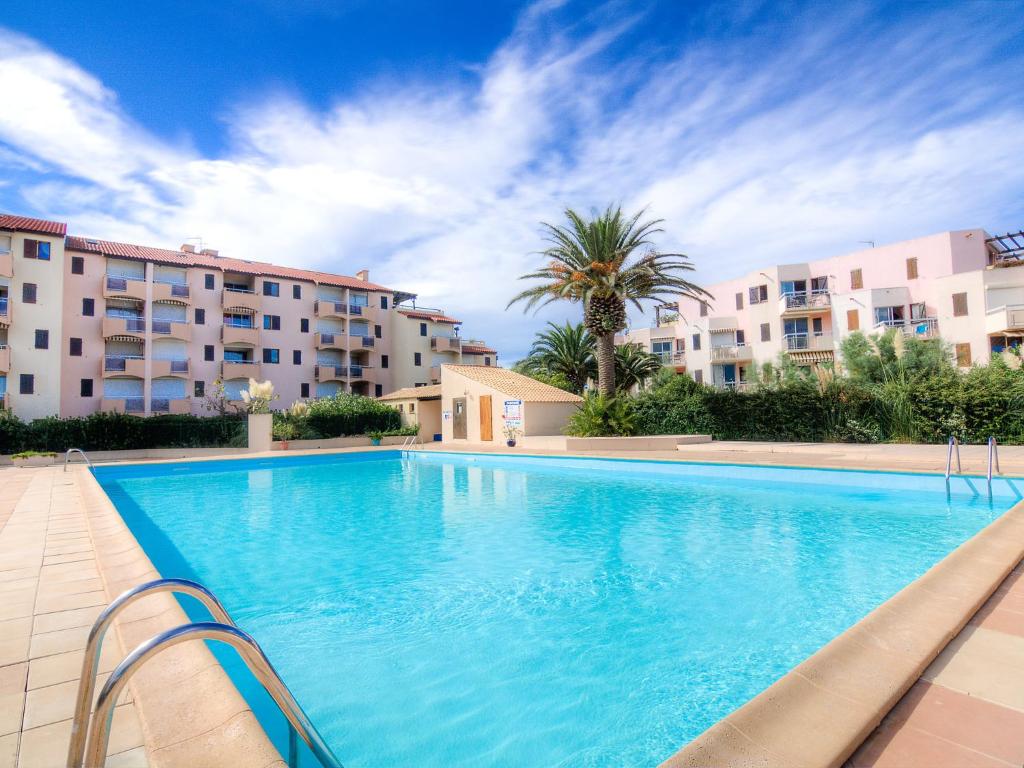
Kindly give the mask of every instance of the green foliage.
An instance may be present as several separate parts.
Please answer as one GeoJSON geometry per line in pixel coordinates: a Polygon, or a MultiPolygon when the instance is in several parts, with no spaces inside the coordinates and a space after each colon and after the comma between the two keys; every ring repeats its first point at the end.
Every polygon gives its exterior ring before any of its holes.
{"type": "Polygon", "coordinates": [[[541,382],[569,392],[575,392],[575,388],[571,382],[561,373],[555,373],[541,369],[532,369],[523,365],[523,360],[511,369],[513,370],[541,382]]]}
{"type": "Polygon", "coordinates": [[[642,387],[662,370],[663,366],[659,357],[643,350],[639,344],[624,344],[615,348],[615,379],[617,392],[627,392],[636,387],[642,387]]]}
{"type": "Polygon", "coordinates": [[[544,382],[578,394],[582,393],[587,380],[596,377],[597,372],[595,356],[595,339],[583,325],[566,322],[564,326],[549,322],[546,330],[537,333],[528,356],[516,366],[518,371],[543,381],[542,376],[561,382],[557,384],[551,381],[544,382]]]}
{"type": "Polygon", "coordinates": [[[578,410],[570,417],[566,432],[570,436],[582,437],[627,436],[636,434],[636,421],[632,399],[627,396],[608,397],[602,394],[589,393],[578,410]]]}
{"type": "Polygon", "coordinates": [[[309,426],[324,438],[353,435],[362,435],[374,431],[398,430],[401,426],[401,418],[397,409],[369,397],[346,393],[340,393],[332,397],[318,399],[310,402],[306,420],[309,426]]]}
{"type": "Polygon", "coordinates": [[[55,457],[57,454],[51,451],[45,451],[27,450],[12,455],[12,459],[24,459],[36,457],[55,457]]]}

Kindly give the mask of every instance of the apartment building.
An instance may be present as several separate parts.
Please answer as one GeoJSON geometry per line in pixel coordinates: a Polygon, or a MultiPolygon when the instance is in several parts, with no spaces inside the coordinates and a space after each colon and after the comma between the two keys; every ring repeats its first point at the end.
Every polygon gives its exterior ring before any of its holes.
{"type": "Polygon", "coordinates": [[[988,362],[992,354],[1011,346],[1019,346],[1024,335],[1024,267],[1024,238],[1022,232],[994,237],[979,229],[946,232],[815,261],[767,267],[736,279],[706,286],[714,298],[703,302],[683,297],[677,304],[658,306],[652,328],[633,328],[616,339],[618,344],[635,343],[662,357],[665,364],[704,383],[720,387],[742,387],[750,380],[754,364],[778,361],[783,354],[797,364],[813,366],[836,360],[841,340],[855,330],[871,334],[894,328],[909,336],[926,339],[941,338],[949,343],[959,367],[988,362]]]}
{"type": "MultiPolygon", "coordinates": [[[[250,378],[272,381],[280,397],[273,407],[284,408],[296,400],[351,392],[375,397],[402,387],[428,382],[435,355],[433,336],[420,337],[402,303],[415,301],[415,295],[372,283],[365,269],[352,277],[224,257],[215,250],[185,245],[173,250],[69,236],[64,223],[0,214],[0,388],[5,406],[26,420],[50,415],[81,416],[101,410],[145,415],[165,413],[209,414],[203,404],[219,380],[229,400],[238,401],[250,378]]],[[[432,323],[436,335],[455,338],[441,347],[458,347],[456,325],[432,323]]],[[[479,364],[496,364],[496,354],[490,348],[479,364]]]]}
{"type": "Polygon", "coordinates": [[[398,381],[411,382],[402,386],[423,386],[440,383],[440,365],[447,364],[497,366],[497,352],[481,340],[461,338],[460,333],[461,321],[447,315],[442,310],[425,308],[399,308],[396,312],[394,347],[397,361],[396,374],[398,381]]]}

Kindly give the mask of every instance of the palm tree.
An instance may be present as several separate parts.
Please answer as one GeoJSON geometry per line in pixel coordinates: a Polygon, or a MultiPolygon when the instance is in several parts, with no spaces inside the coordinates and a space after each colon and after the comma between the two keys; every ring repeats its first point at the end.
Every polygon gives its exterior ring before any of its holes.
{"type": "Polygon", "coordinates": [[[641,309],[643,300],[670,301],[681,295],[699,299],[711,296],[705,290],[683,278],[681,274],[694,270],[686,255],[657,253],[653,248],[651,237],[663,231],[659,226],[661,220],[640,221],[643,210],[628,218],[620,208],[609,208],[587,220],[570,208],[565,210],[568,226],[542,223],[550,246],[541,253],[550,260],[547,265],[520,278],[543,281],[517,294],[507,306],[524,301],[526,311],[540,308],[556,300],[566,300],[583,304],[583,323],[595,338],[599,392],[613,397],[615,390],[614,335],[625,327],[627,303],[641,309]]]}
{"type": "Polygon", "coordinates": [[[575,393],[581,394],[588,379],[596,377],[595,346],[594,338],[582,324],[573,324],[567,321],[563,327],[549,321],[547,330],[537,333],[529,354],[523,362],[523,368],[529,372],[541,371],[563,375],[572,386],[575,393]]]}
{"type": "Polygon", "coordinates": [[[615,368],[616,384],[618,391],[627,392],[634,386],[643,386],[662,369],[662,361],[658,356],[647,352],[638,344],[626,344],[615,348],[615,368]]]}

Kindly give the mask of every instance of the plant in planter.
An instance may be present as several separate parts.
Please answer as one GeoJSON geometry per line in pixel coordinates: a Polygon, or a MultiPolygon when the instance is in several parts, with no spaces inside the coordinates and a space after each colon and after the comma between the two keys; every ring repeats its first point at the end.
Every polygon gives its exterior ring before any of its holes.
{"type": "Polygon", "coordinates": [[[281,450],[288,450],[288,445],[290,440],[297,439],[299,431],[297,426],[289,420],[284,420],[279,423],[275,423],[273,427],[273,437],[281,443],[281,450]]]}
{"type": "Polygon", "coordinates": [[[51,452],[29,450],[11,455],[14,466],[25,467],[48,466],[53,464],[57,453],[51,452]]]}
{"type": "Polygon", "coordinates": [[[270,451],[272,443],[272,417],[269,404],[280,397],[274,391],[274,386],[270,380],[259,382],[250,377],[248,389],[242,390],[240,394],[248,413],[248,446],[250,450],[270,451]]]}
{"type": "Polygon", "coordinates": [[[371,444],[375,446],[379,446],[385,434],[383,431],[372,431],[367,433],[367,435],[371,440],[371,444]]]}
{"type": "Polygon", "coordinates": [[[508,447],[515,447],[518,437],[522,435],[522,430],[515,426],[511,425],[506,425],[503,429],[503,433],[506,439],[506,443],[508,447]]]}

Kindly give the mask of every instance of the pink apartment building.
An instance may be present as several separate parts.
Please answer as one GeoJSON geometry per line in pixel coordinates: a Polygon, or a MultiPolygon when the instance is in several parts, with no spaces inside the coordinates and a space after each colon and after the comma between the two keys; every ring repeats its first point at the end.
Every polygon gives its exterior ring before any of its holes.
{"type": "Polygon", "coordinates": [[[782,354],[803,366],[836,360],[839,341],[852,332],[876,333],[892,328],[916,338],[942,338],[950,344],[957,366],[988,362],[992,354],[1020,344],[1024,330],[1024,267],[1024,239],[1024,233],[992,237],[982,229],[951,231],[810,262],[772,266],[729,281],[706,286],[715,299],[704,302],[687,299],[657,308],[653,328],[633,328],[616,339],[618,343],[638,343],[645,349],[661,356],[665,364],[702,382],[720,387],[743,387],[755,363],[776,362],[782,354]]]}
{"type": "Polygon", "coordinates": [[[483,343],[460,340],[458,321],[437,310],[432,313],[446,322],[430,322],[425,334],[416,310],[401,307],[416,296],[372,283],[365,270],[352,277],[222,257],[214,250],[185,245],[173,250],[69,236],[64,223],[0,214],[0,385],[6,407],[25,420],[51,415],[79,416],[101,411],[208,415],[202,404],[216,381],[222,381],[228,398],[237,401],[249,378],[272,381],[280,397],[274,407],[285,408],[296,400],[350,392],[376,397],[401,387],[431,383],[432,368],[443,363],[497,365],[497,353],[483,343]]]}

